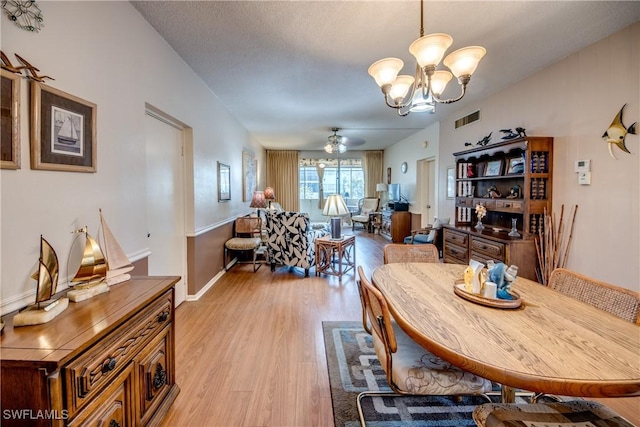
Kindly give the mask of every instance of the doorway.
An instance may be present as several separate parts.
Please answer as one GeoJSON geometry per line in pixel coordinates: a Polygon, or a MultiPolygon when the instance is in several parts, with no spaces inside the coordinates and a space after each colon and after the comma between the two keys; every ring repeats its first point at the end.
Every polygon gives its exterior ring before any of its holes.
{"type": "Polygon", "coordinates": [[[435,158],[418,160],[417,177],[417,192],[420,206],[421,220],[421,226],[424,227],[429,224],[433,224],[436,210],[435,165],[435,158]]]}
{"type": "Polygon", "coordinates": [[[167,275],[180,276],[181,280],[175,286],[175,305],[178,306],[186,297],[186,247],[185,214],[185,186],[184,143],[183,126],[153,111],[146,110],[145,121],[146,193],[148,246],[151,253],[148,260],[149,275],[167,275]]]}

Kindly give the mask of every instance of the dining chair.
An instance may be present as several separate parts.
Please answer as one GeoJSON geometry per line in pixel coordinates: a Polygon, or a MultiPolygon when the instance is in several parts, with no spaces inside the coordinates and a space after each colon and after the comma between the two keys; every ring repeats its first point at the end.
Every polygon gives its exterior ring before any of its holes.
{"type": "Polygon", "coordinates": [[[366,427],[361,400],[367,396],[391,396],[416,395],[427,396],[431,395],[448,396],[477,395],[490,400],[486,395],[492,388],[491,381],[462,370],[431,353],[418,344],[393,322],[386,300],[382,294],[367,278],[359,265],[358,270],[360,277],[359,285],[365,301],[364,305],[371,326],[373,343],[376,354],[385,373],[387,382],[391,389],[390,391],[365,391],[358,394],[357,405],[361,426],[366,427]]]}
{"type": "MultiPolygon", "coordinates": [[[[531,398],[531,404],[491,404],[479,406],[473,413],[473,417],[479,427],[517,426],[532,425],[536,422],[553,421],[553,426],[560,426],[564,425],[556,418],[566,419],[567,426],[579,414],[581,422],[590,422],[594,425],[614,425],[620,427],[633,426],[629,422],[609,408],[597,402],[589,401],[561,401],[550,403],[536,403],[544,393],[536,393],[531,398]],[[506,420],[511,423],[505,425],[506,420]]],[[[549,280],[549,287],[559,292],[600,309],[629,322],[639,325],[640,301],[640,293],[603,282],[564,268],[557,268],[551,274],[549,280]]]]}
{"type": "Polygon", "coordinates": [[[594,426],[634,427],[635,426],[611,409],[598,402],[586,400],[575,400],[571,401],[529,404],[504,403],[488,403],[477,406],[474,410],[472,416],[477,426],[482,427],[507,427],[550,426],[559,427],[594,426]]]}
{"type": "Polygon", "coordinates": [[[564,268],[558,268],[552,271],[549,280],[549,287],[559,292],[586,303],[635,324],[640,324],[640,293],[603,282],[564,268]]]}
{"type": "Polygon", "coordinates": [[[437,248],[434,244],[413,245],[403,244],[392,244],[394,243],[385,245],[383,252],[384,264],[404,262],[428,262],[435,263],[439,262],[439,252],[437,248]]]}
{"type": "Polygon", "coordinates": [[[359,277],[356,281],[360,298],[362,310],[362,321],[364,330],[370,335],[372,334],[372,331],[368,321],[368,316],[367,312],[365,295],[364,295],[361,284],[361,280],[364,278],[366,281],[366,277],[362,266],[358,266],[357,270],[358,272],[358,277],[359,277]]]}

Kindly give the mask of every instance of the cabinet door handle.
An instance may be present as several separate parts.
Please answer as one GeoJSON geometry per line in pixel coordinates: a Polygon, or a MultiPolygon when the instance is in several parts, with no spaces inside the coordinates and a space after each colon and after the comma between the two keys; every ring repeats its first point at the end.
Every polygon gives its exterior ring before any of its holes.
{"type": "Polygon", "coordinates": [[[166,321],[168,319],[169,315],[169,311],[164,311],[158,315],[158,320],[157,318],[158,323],[162,323],[166,321]]]}
{"type": "Polygon", "coordinates": [[[107,373],[115,369],[117,362],[115,358],[111,357],[104,362],[103,361],[102,371],[103,373],[107,373]]]}
{"type": "Polygon", "coordinates": [[[156,366],[156,370],[153,379],[153,386],[156,390],[161,388],[161,387],[167,383],[167,377],[166,372],[163,367],[159,362],[156,366]]]}

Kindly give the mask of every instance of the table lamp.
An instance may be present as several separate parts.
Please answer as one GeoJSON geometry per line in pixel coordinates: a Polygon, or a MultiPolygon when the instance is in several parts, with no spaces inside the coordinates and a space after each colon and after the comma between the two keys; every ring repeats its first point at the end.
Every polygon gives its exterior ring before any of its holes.
{"type": "Polygon", "coordinates": [[[379,206],[384,206],[383,193],[385,193],[387,190],[387,185],[383,183],[377,183],[376,186],[376,192],[380,193],[379,198],[380,198],[380,202],[379,206]]]}
{"type": "Polygon", "coordinates": [[[268,209],[271,209],[271,201],[275,199],[275,195],[274,190],[272,187],[266,187],[264,191],[264,196],[267,201],[268,199],[268,209]]]}
{"type": "Polygon", "coordinates": [[[331,235],[332,239],[341,239],[341,220],[340,216],[350,214],[342,196],[338,194],[328,196],[324,206],[323,213],[324,216],[331,216],[331,235]]]}
{"type": "Polygon", "coordinates": [[[250,204],[251,209],[252,208],[256,208],[257,210],[257,216],[260,217],[260,209],[262,208],[266,208],[267,206],[265,198],[264,193],[263,191],[254,191],[253,194],[250,204]]]}

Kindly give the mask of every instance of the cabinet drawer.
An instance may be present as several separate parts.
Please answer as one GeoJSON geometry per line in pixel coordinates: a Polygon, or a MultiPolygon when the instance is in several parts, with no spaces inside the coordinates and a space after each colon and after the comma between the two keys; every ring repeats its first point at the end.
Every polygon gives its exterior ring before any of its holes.
{"type": "Polygon", "coordinates": [[[99,343],[90,348],[64,368],[64,377],[66,393],[66,404],[71,415],[80,408],[94,396],[120,372],[122,367],[128,364],[139,351],[168,324],[173,320],[173,295],[172,291],[168,291],[131,319],[124,323],[120,329],[114,331],[99,343]]]}
{"type": "Polygon", "coordinates": [[[474,200],[473,198],[463,197],[457,197],[456,200],[456,206],[461,207],[474,207],[474,200]]]}
{"type": "Polygon", "coordinates": [[[473,236],[471,243],[471,248],[472,254],[477,253],[483,254],[491,259],[502,261],[504,257],[504,244],[487,240],[473,236]]]}
{"type": "Polygon", "coordinates": [[[459,246],[466,247],[468,246],[468,240],[469,234],[457,232],[449,229],[444,229],[444,241],[446,242],[453,243],[459,246]]]}
{"type": "Polygon", "coordinates": [[[517,212],[524,212],[524,201],[506,200],[501,200],[496,202],[496,209],[499,210],[517,212]]]}
{"type": "Polygon", "coordinates": [[[450,243],[445,241],[443,257],[445,262],[449,262],[460,263],[466,264],[468,262],[467,257],[467,249],[450,243]]]}
{"type": "Polygon", "coordinates": [[[68,423],[68,427],[77,427],[81,426],[86,427],[92,426],[99,427],[132,427],[136,425],[135,406],[135,402],[133,398],[134,386],[133,365],[131,362],[111,383],[102,395],[100,399],[96,399],[78,414],[72,421],[68,423]]]}
{"type": "Polygon", "coordinates": [[[504,262],[504,260],[493,257],[488,256],[485,254],[478,252],[472,252],[471,257],[474,260],[482,263],[486,265],[489,260],[491,260],[495,262],[504,262]]]}

